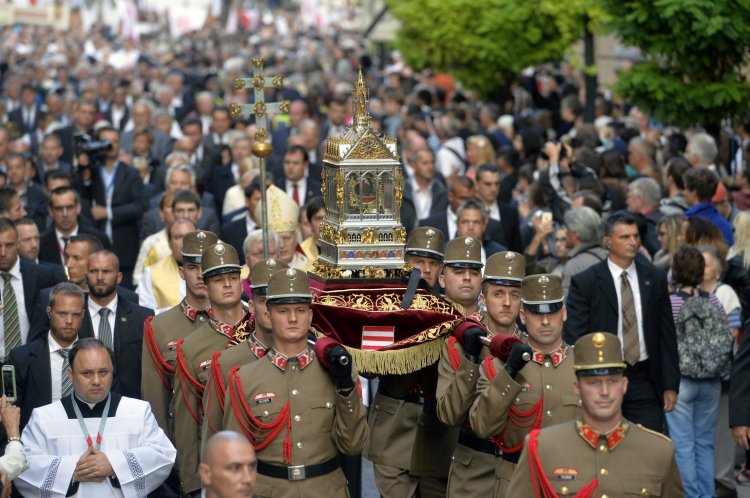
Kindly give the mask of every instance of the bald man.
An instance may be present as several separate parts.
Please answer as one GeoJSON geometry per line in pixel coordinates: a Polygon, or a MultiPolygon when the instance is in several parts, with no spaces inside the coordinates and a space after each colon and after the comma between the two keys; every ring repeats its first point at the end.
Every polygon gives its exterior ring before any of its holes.
{"type": "Polygon", "coordinates": [[[252,498],[254,494],[257,462],[253,447],[245,436],[233,431],[220,431],[213,435],[205,445],[198,471],[201,479],[206,498],[239,498],[243,497],[252,498]]]}

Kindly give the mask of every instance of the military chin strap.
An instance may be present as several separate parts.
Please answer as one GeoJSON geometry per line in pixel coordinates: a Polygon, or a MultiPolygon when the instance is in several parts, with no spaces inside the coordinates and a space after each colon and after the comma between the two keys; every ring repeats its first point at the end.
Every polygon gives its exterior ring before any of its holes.
{"type": "Polygon", "coordinates": [[[401,304],[401,308],[405,310],[409,308],[416,293],[420,281],[421,275],[421,271],[417,268],[413,268],[409,276],[407,288],[405,293],[401,304]]]}

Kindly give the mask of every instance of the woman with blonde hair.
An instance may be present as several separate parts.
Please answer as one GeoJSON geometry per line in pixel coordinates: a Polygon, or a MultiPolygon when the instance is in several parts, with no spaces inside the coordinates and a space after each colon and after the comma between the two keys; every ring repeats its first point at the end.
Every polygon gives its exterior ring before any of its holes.
{"type": "Polygon", "coordinates": [[[742,259],[744,267],[750,269],[750,250],[746,250],[750,247],[750,212],[746,211],[738,213],[733,222],[734,232],[734,243],[729,252],[727,257],[731,258],[737,255],[742,255],[742,259]]]}
{"type": "Polygon", "coordinates": [[[653,265],[667,273],[671,268],[672,257],[681,245],[685,243],[682,234],[682,227],[687,218],[681,214],[667,215],[658,222],[657,231],[658,238],[661,248],[654,256],[653,265]]]}
{"type": "Polygon", "coordinates": [[[487,137],[483,135],[473,135],[468,138],[466,142],[467,150],[467,164],[466,176],[476,181],[476,170],[480,165],[489,163],[495,165],[496,157],[495,152],[491,143],[487,137]]]}

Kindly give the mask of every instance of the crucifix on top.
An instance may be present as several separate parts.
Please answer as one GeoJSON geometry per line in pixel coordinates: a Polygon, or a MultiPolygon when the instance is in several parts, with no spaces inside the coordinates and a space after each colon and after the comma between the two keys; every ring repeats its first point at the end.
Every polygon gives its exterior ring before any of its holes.
{"type": "MultiPolygon", "coordinates": [[[[252,87],[254,91],[254,104],[230,104],[230,116],[235,117],[242,115],[255,115],[257,130],[255,134],[255,141],[262,143],[267,142],[269,137],[267,118],[268,113],[276,113],[289,114],[291,102],[287,100],[275,103],[266,103],[264,92],[266,88],[283,89],[283,77],[279,75],[268,79],[262,74],[264,61],[262,58],[252,58],[253,78],[234,78],[235,89],[240,89],[252,87]]],[[[270,146],[266,155],[255,154],[261,157],[266,157],[271,151],[270,146]]]]}

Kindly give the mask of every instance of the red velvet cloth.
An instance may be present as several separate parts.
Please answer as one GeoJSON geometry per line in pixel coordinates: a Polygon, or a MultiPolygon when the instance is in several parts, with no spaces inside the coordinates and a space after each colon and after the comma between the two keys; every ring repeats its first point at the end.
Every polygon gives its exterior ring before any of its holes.
{"type": "Polygon", "coordinates": [[[401,309],[401,304],[406,288],[406,283],[350,283],[345,281],[332,283],[323,282],[313,277],[310,282],[313,299],[313,327],[326,335],[349,347],[362,349],[363,326],[373,326],[394,327],[394,343],[380,350],[384,351],[400,349],[440,338],[450,333],[457,323],[464,321],[464,317],[460,313],[451,303],[422,289],[418,289],[408,311],[401,309]]]}

